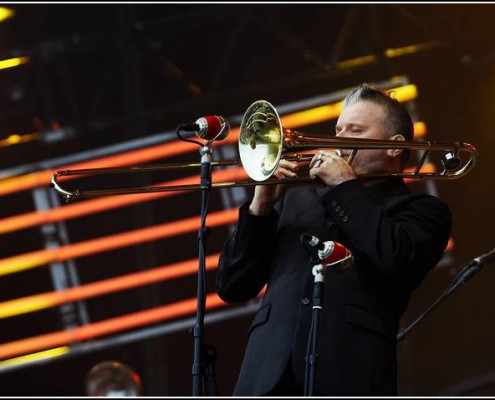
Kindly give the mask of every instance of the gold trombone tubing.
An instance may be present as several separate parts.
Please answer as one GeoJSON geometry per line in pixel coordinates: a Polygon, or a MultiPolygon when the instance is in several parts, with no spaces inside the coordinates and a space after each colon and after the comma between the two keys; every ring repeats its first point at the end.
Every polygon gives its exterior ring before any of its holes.
{"type": "MultiPolygon", "coordinates": [[[[447,143],[383,140],[337,137],[308,136],[298,132],[283,128],[277,112],[271,104],[264,100],[258,100],[251,105],[243,116],[239,132],[239,147],[240,161],[211,161],[211,167],[241,165],[252,180],[243,181],[211,183],[211,188],[223,188],[288,183],[316,183],[315,177],[280,179],[270,179],[282,159],[301,162],[310,161],[314,154],[307,153],[319,149],[352,150],[346,161],[351,164],[358,150],[373,149],[400,149],[423,152],[419,160],[410,172],[405,172],[370,174],[359,174],[358,178],[373,178],[396,177],[412,179],[455,179],[463,176],[473,168],[476,163],[478,155],[477,149],[472,144],[459,142],[447,143]],[[426,172],[421,170],[427,159],[434,152],[443,152],[440,165],[436,172],[426,172]]],[[[188,191],[201,189],[200,184],[168,186],[146,186],[142,187],[101,190],[68,190],[61,187],[58,179],[64,176],[146,172],[154,171],[196,169],[200,169],[201,163],[179,163],[129,167],[99,168],[57,171],[52,177],[51,184],[67,201],[75,199],[125,194],[133,194],[172,191],[188,191]]]]}
{"type": "MultiPolygon", "coordinates": [[[[160,164],[129,167],[95,168],[85,169],[63,170],[55,172],[52,177],[50,185],[68,201],[77,199],[98,197],[114,195],[150,193],[172,191],[190,191],[200,189],[199,185],[193,184],[187,184],[171,186],[148,186],[133,188],[126,188],[102,190],[88,190],[90,191],[77,190],[71,191],[63,188],[58,180],[60,177],[69,176],[83,176],[102,175],[124,173],[135,173],[174,170],[172,171],[200,168],[201,163],[178,163],[174,164],[160,164]]],[[[241,165],[240,161],[231,160],[233,161],[211,161],[211,167],[241,165]]],[[[217,188],[225,186],[229,187],[235,182],[226,182],[224,183],[213,183],[212,188],[217,188]]]]}
{"type": "MultiPolygon", "coordinates": [[[[409,142],[405,141],[374,140],[350,138],[334,138],[308,137],[295,132],[284,131],[286,137],[291,136],[290,152],[281,158],[291,161],[304,162],[309,162],[315,154],[295,154],[298,152],[329,148],[333,150],[338,149],[348,149],[352,150],[347,162],[351,163],[358,150],[367,149],[399,149],[420,150],[424,151],[423,155],[411,172],[403,172],[380,174],[360,174],[358,178],[371,178],[396,177],[412,179],[454,179],[462,177],[472,169],[476,162],[478,153],[475,147],[468,143],[409,142]],[[442,151],[446,153],[445,161],[441,172],[420,172],[428,156],[432,151],[442,151]],[[464,152],[469,154],[469,160],[459,168],[457,155],[464,152]]],[[[52,177],[51,183],[55,190],[65,197],[67,201],[79,199],[113,195],[148,193],[170,191],[189,191],[200,190],[200,184],[195,184],[168,186],[150,186],[102,190],[77,190],[71,191],[63,188],[57,179],[65,176],[114,174],[119,173],[134,173],[173,170],[200,169],[201,163],[178,163],[176,164],[162,164],[142,166],[64,170],[56,172],[52,177]]],[[[310,176],[305,178],[269,179],[262,181],[247,180],[243,181],[221,182],[212,183],[211,188],[226,188],[287,183],[294,184],[315,183],[315,177],[310,176]]],[[[211,163],[212,167],[237,166],[243,165],[241,161],[233,160],[231,161],[215,161],[211,163]]]]}

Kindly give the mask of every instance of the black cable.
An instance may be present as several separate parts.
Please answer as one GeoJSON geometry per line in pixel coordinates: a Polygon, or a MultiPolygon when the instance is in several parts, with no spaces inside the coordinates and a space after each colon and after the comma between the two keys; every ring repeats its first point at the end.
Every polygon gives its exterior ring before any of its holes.
{"type": "Polygon", "coordinates": [[[204,144],[198,141],[189,139],[182,136],[181,135],[180,133],[181,129],[181,125],[179,125],[176,130],[176,134],[179,139],[183,141],[192,143],[196,144],[200,146],[204,146],[202,145],[204,144]]]}

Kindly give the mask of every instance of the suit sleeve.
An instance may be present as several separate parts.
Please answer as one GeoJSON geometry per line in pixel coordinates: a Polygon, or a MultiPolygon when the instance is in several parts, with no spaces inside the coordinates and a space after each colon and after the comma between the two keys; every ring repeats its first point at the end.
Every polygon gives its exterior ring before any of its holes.
{"type": "Polygon", "coordinates": [[[359,181],[353,180],[339,185],[325,195],[324,201],[327,211],[355,249],[366,256],[374,267],[386,278],[399,274],[416,276],[420,280],[423,275],[437,264],[441,257],[449,239],[451,228],[451,213],[448,207],[436,197],[428,195],[410,195],[403,199],[397,207],[393,207],[388,211],[372,197],[359,181]]]}
{"type": "Polygon", "coordinates": [[[252,299],[261,291],[267,281],[272,258],[272,253],[278,219],[278,214],[275,210],[268,216],[254,216],[248,213],[249,202],[239,208],[239,219],[234,233],[226,240],[220,257],[216,282],[216,290],[220,298],[228,303],[246,301],[252,299]]]}

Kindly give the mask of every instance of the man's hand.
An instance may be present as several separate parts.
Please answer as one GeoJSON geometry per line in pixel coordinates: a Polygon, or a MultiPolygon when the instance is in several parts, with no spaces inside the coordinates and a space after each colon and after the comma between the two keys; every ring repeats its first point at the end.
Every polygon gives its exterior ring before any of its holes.
{"type": "MultiPolygon", "coordinates": [[[[279,200],[287,188],[287,184],[271,184],[267,185],[256,185],[253,199],[249,208],[249,212],[253,215],[261,216],[270,214],[274,204],[279,200]]],[[[279,179],[290,178],[296,178],[297,176],[296,172],[299,168],[298,162],[292,162],[282,159],[281,159],[277,168],[273,175],[275,177],[279,179]]]]}
{"type": "Polygon", "coordinates": [[[321,151],[316,155],[314,156],[310,163],[310,175],[318,176],[327,186],[333,187],[349,180],[356,179],[356,175],[352,167],[347,163],[345,159],[332,152],[327,152],[321,151]]]}

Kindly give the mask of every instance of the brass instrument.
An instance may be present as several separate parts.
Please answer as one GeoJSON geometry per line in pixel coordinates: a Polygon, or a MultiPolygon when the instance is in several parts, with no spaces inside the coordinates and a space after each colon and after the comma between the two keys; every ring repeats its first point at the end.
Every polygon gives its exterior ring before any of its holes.
{"type": "MultiPolygon", "coordinates": [[[[347,149],[352,150],[346,162],[351,163],[358,151],[365,149],[403,149],[424,151],[416,165],[410,172],[371,174],[359,174],[361,178],[397,177],[415,179],[455,179],[463,176],[473,168],[477,160],[478,152],[472,144],[455,142],[451,143],[425,142],[363,139],[354,138],[309,136],[282,127],[280,118],[275,108],[266,100],[258,100],[249,107],[243,116],[239,132],[239,147],[240,161],[211,161],[211,167],[234,165],[241,165],[252,180],[245,181],[212,183],[211,188],[225,188],[266,184],[295,183],[315,183],[315,177],[280,179],[269,179],[276,170],[282,158],[293,161],[304,162],[310,161],[314,155],[307,152],[319,149],[330,149],[334,150],[347,149]],[[440,168],[435,172],[421,171],[428,157],[440,153],[441,157],[439,161],[440,168]]],[[[70,191],[61,187],[58,181],[59,177],[67,176],[123,173],[200,168],[200,163],[182,163],[127,167],[80,169],[58,171],[52,176],[51,185],[69,201],[76,198],[84,198],[123,194],[130,194],[185,190],[200,190],[200,184],[168,186],[152,186],[106,190],[70,191]]]]}

